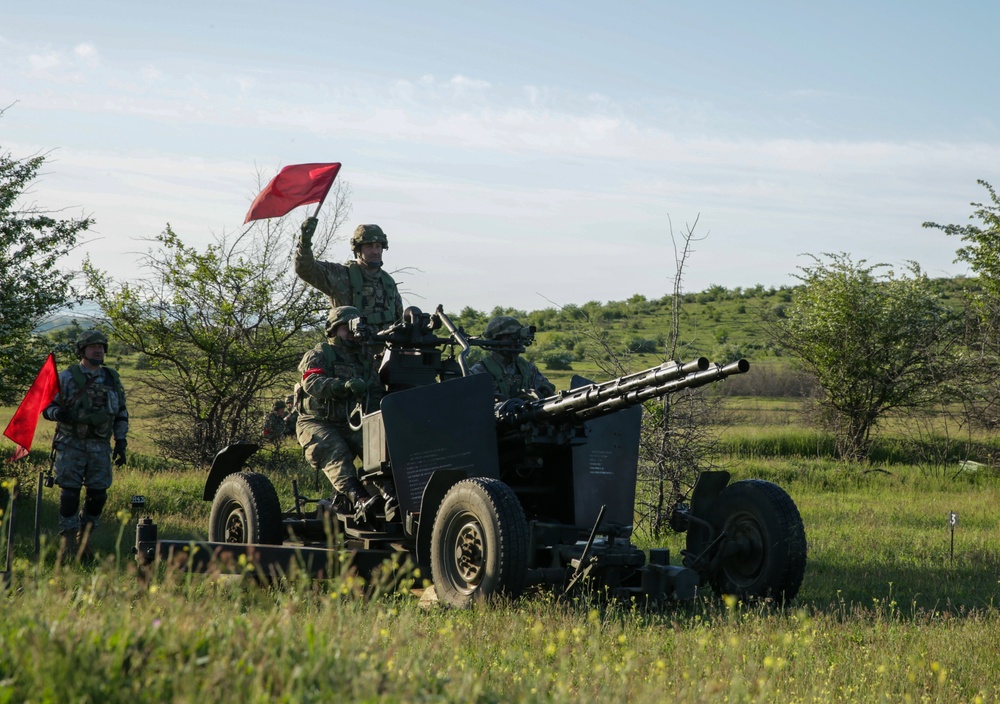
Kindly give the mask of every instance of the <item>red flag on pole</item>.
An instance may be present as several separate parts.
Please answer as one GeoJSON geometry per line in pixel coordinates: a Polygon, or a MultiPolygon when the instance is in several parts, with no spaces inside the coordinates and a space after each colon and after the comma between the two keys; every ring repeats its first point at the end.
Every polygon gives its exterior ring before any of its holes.
{"type": "Polygon", "coordinates": [[[283,216],[298,206],[313,203],[323,203],[341,167],[341,163],[315,163],[285,166],[267,185],[254,200],[243,224],[255,220],[283,216]]]}
{"type": "Polygon", "coordinates": [[[3,434],[19,446],[7,461],[9,463],[20,459],[28,454],[34,437],[39,417],[42,411],[51,403],[59,389],[57,368],[53,354],[50,352],[39,373],[12,417],[3,434]]]}

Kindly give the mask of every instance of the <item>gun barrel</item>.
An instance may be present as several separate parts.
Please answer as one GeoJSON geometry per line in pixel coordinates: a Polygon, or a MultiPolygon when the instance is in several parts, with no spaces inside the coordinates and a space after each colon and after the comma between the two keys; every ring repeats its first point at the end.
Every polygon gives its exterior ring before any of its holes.
{"type": "Polygon", "coordinates": [[[712,368],[696,372],[656,386],[650,386],[632,391],[622,396],[616,397],[595,406],[581,410],[575,415],[582,420],[586,420],[602,416],[627,407],[683,389],[700,387],[730,376],[747,372],[750,366],[747,360],[742,359],[726,365],[716,365],[712,368]]]}
{"type": "Polygon", "coordinates": [[[606,382],[592,384],[567,391],[559,395],[540,400],[532,404],[533,410],[532,415],[536,417],[555,417],[575,413],[637,390],[665,383],[692,373],[707,370],[711,364],[707,358],[702,357],[687,363],[673,361],[667,362],[656,367],[606,382]]]}
{"type": "Polygon", "coordinates": [[[542,422],[571,418],[586,420],[596,418],[682,389],[702,386],[735,374],[745,373],[750,367],[748,360],[741,360],[725,365],[713,364],[703,357],[687,363],[669,362],[650,369],[606,382],[588,385],[529,403],[518,409],[509,420],[542,422]]]}

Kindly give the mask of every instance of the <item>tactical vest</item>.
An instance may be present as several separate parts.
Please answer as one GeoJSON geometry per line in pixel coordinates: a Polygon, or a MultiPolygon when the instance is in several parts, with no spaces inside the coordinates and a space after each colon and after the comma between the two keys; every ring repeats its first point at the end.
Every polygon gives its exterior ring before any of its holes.
{"type": "MultiPolygon", "coordinates": [[[[351,396],[319,399],[308,394],[301,392],[301,400],[297,404],[301,409],[302,415],[330,421],[346,423],[350,414],[358,404],[358,399],[351,396]]],[[[321,347],[324,360],[324,370],[333,377],[346,381],[359,376],[365,379],[369,379],[371,374],[371,365],[366,361],[362,363],[362,373],[357,375],[357,364],[350,361],[336,351],[333,346],[328,343],[322,343],[321,347]]]]}
{"type": "Polygon", "coordinates": [[[493,378],[498,394],[506,398],[512,398],[524,391],[532,390],[527,385],[533,374],[528,362],[519,356],[515,360],[515,367],[519,373],[507,374],[502,366],[491,356],[486,356],[480,361],[493,378]]]}
{"type": "Polygon", "coordinates": [[[121,387],[120,379],[116,371],[108,367],[102,367],[103,376],[101,381],[96,381],[94,376],[86,375],[79,363],[68,367],[77,388],[68,408],[74,421],[68,423],[59,423],[59,429],[68,434],[81,439],[93,438],[110,439],[113,432],[115,418],[110,409],[109,396],[120,393],[121,387]]]}
{"type": "Polygon", "coordinates": [[[364,275],[360,266],[356,261],[348,262],[348,273],[352,291],[352,305],[364,314],[367,323],[377,327],[381,327],[394,322],[400,317],[401,311],[396,310],[397,287],[391,276],[385,271],[380,269],[378,277],[368,277],[364,275]],[[375,282],[381,283],[379,287],[375,282]]]}

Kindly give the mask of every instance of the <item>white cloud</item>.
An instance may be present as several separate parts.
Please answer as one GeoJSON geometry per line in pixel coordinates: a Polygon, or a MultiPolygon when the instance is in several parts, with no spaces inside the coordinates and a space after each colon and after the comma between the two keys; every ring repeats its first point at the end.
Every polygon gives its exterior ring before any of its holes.
{"type": "Polygon", "coordinates": [[[89,66],[97,66],[100,62],[100,57],[97,48],[93,45],[89,43],[80,43],[74,47],[73,54],[80,59],[83,64],[89,66]]]}
{"type": "Polygon", "coordinates": [[[42,54],[32,54],[28,56],[28,61],[29,65],[33,71],[44,73],[64,67],[66,64],[64,56],[57,52],[50,51],[42,54]]]}
{"type": "Polygon", "coordinates": [[[149,82],[159,82],[164,76],[163,72],[153,65],[146,65],[141,70],[141,75],[144,81],[149,82]]]}
{"type": "Polygon", "coordinates": [[[460,90],[467,90],[471,89],[478,90],[485,90],[491,87],[490,82],[478,79],[473,79],[460,74],[452,77],[448,83],[453,87],[460,90]]]}

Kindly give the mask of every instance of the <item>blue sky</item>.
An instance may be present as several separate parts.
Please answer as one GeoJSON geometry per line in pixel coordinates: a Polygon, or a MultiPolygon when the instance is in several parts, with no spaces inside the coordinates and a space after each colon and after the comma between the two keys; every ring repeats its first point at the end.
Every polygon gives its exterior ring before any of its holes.
{"type": "Polygon", "coordinates": [[[684,289],[790,284],[804,253],[847,252],[855,258],[898,265],[914,259],[933,277],[964,272],[953,260],[958,243],[921,222],[964,222],[985,192],[975,179],[1000,183],[1000,98],[992,82],[1000,52],[994,34],[1000,11],[994,3],[866,2],[809,3],[571,2],[174,2],[168,4],[40,1],[0,9],[0,108],[0,147],[18,157],[50,152],[46,173],[30,194],[41,205],[95,217],[94,235],[80,250],[122,277],[136,275],[135,254],[169,222],[185,241],[201,247],[216,233],[239,230],[255,188],[258,169],[268,178],[289,163],[340,161],[353,193],[350,226],[375,221],[390,235],[387,268],[411,267],[402,278],[407,302],[424,308],[508,305],[528,310],[561,304],[661,296],[670,290],[675,268],[671,236],[697,220],[698,243],[685,271],[684,289]]]}

